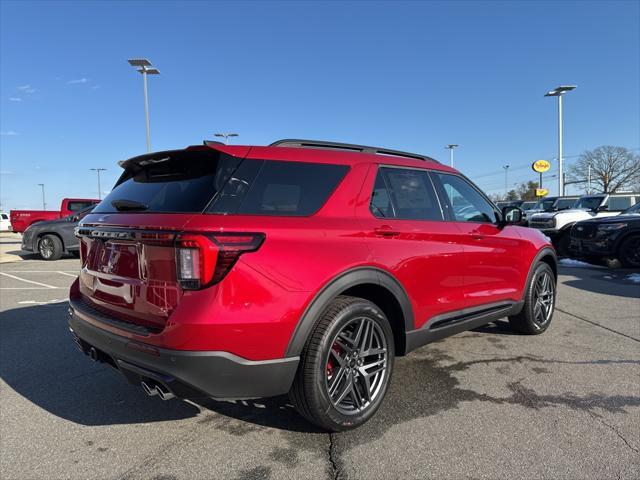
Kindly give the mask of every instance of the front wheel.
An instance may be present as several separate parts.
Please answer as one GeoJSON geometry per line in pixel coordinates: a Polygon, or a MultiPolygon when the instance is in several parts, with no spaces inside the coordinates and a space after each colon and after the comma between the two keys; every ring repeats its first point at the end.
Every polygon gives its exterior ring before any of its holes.
{"type": "Polygon", "coordinates": [[[518,314],[508,318],[512,328],[521,333],[534,335],[543,333],[549,326],[555,309],[556,291],[555,276],[550,266],[545,263],[539,263],[535,268],[534,272],[527,286],[525,296],[525,302],[522,311],[518,314]]]}
{"type": "Polygon", "coordinates": [[[618,257],[621,263],[628,268],[640,268],[640,235],[633,235],[623,240],[618,251],[619,252],[618,257]]]}
{"type": "Polygon", "coordinates": [[[386,393],[392,373],[394,357],[394,347],[392,330],[383,312],[372,302],[361,298],[338,296],[322,314],[302,353],[299,367],[290,394],[291,401],[302,416],[324,429],[335,432],[358,427],[371,418],[379,407],[386,393]]]}

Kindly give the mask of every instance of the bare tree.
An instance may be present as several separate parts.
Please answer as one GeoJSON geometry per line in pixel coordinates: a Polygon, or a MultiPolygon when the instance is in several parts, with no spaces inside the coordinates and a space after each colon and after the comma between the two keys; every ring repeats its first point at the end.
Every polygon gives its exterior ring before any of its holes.
{"type": "Polygon", "coordinates": [[[591,166],[591,180],[592,190],[598,190],[604,193],[616,192],[621,189],[628,188],[640,182],[640,156],[623,147],[607,146],[602,146],[593,150],[584,152],[578,161],[568,169],[567,178],[568,182],[587,185],[589,166],[591,166]]]}

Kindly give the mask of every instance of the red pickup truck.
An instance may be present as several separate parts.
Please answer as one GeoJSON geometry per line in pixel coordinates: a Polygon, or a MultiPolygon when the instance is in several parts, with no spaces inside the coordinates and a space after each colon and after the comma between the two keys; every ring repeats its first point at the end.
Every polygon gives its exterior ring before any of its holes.
{"type": "Polygon", "coordinates": [[[60,211],[30,210],[10,210],[10,221],[13,232],[22,233],[31,225],[38,222],[48,220],[53,220],[65,217],[75,212],[95,204],[99,203],[99,200],[91,199],[66,198],[62,200],[60,211]]]}

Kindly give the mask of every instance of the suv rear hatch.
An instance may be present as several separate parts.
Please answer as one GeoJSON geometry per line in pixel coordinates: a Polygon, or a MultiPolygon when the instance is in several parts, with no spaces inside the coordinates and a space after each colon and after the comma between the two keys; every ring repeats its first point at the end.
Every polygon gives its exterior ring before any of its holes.
{"type": "MultiPolygon", "coordinates": [[[[242,162],[242,158],[205,146],[145,155],[121,162],[124,172],[113,189],[93,211],[85,217],[76,230],[81,248],[80,301],[97,315],[116,319],[157,331],[162,329],[187,289],[197,289],[213,279],[214,272],[224,261],[225,239],[216,239],[216,233],[209,236],[184,233],[191,218],[203,212],[242,162]]],[[[244,236],[231,239],[236,248],[248,250],[261,242],[260,238],[244,236]]],[[[244,157],[248,149],[238,149],[244,157]]]]}

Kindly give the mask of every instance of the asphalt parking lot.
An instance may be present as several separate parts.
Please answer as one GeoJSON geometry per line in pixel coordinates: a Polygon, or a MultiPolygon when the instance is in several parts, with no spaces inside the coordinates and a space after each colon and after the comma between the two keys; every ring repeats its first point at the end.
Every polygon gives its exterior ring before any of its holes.
{"type": "Polygon", "coordinates": [[[558,309],[550,329],[540,337],[514,335],[503,321],[435,343],[397,360],[392,386],[381,410],[367,425],[354,431],[331,435],[318,431],[298,417],[283,397],[256,402],[163,402],[128,384],[107,366],[93,364],[76,350],[66,325],[66,297],[79,263],[73,258],[47,263],[30,258],[0,265],[0,477],[4,479],[116,479],[159,479],[344,478],[354,479],[433,478],[496,478],[640,479],[640,284],[633,281],[640,272],[609,270],[572,264],[561,266],[558,309]]]}

